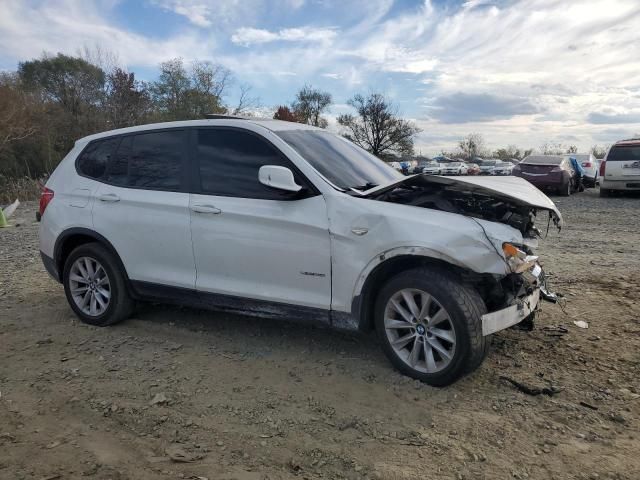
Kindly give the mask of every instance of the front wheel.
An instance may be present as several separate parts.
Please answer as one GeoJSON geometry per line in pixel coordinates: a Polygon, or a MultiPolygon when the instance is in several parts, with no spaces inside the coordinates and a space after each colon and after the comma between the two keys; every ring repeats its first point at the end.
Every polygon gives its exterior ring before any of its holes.
{"type": "Polygon", "coordinates": [[[477,291],[446,271],[434,268],[419,268],[400,273],[385,284],[378,295],[374,311],[376,329],[386,355],[397,369],[404,374],[434,386],[445,386],[452,383],[466,373],[473,371],[483,362],[488,350],[489,340],[482,335],[482,315],[486,312],[486,308],[477,291]]]}

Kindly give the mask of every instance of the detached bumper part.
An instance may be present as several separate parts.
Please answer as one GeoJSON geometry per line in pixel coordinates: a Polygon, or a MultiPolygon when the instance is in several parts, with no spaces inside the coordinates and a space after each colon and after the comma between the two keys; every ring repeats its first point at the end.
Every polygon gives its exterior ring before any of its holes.
{"type": "Polygon", "coordinates": [[[503,309],[488,313],[482,316],[482,325],[483,337],[508,328],[520,322],[535,310],[540,300],[540,289],[536,289],[531,295],[522,298],[512,305],[503,309]]]}

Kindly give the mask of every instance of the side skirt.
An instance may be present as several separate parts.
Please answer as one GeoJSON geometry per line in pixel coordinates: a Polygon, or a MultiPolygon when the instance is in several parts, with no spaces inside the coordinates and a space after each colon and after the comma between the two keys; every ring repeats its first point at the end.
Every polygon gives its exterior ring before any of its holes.
{"type": "Polygon", "coordinates": [[[332,326],[339,329],[357,330],[357,322],[347,320],[351,316],[342,312],[333,312],[328,310],[235,296],[198,291],[191,289],[169,286],[141,281],[130,280],[133,297],[137,300],[183,305],[256,317],[275,319],[328,326],[332,326]]]}

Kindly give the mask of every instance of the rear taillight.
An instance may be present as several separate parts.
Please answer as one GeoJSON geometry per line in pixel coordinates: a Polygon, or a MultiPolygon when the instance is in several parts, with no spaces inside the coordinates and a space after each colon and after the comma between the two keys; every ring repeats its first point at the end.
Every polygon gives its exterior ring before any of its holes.
{"type": "Polygon", "coordinates": [[[42,217],[48,205],[54,197],[54,191],[46,187],[42,187],[42,190],[39,205],[39,211],[40,217],[42,217]]]}
{"type": "Polygon", "coordinates": [[[599,176],[600,176],[604,177],[605,173],[606,166],[606,162],[604,159],[601,163],[600,167],[599,176]]]}
{"type": "Polygon", "coordinates": [[[592,163],[590,162],[584,162],[583,161],[582,166],[588,168],[592,167],[592,163]]]}

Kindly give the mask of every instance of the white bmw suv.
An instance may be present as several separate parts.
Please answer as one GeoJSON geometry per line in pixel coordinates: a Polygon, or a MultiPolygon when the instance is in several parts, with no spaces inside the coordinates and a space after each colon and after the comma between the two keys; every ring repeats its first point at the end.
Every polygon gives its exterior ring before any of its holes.
{"type": "Polygon", "coordinates": [[[295,319],[355,330],[375,329],[391,362],[405,374],[433,385],[445,385],[479,366],[487,353],[488,335],[533,317],[540,296],[546,296],[543,274],[531,249],[537,244],[536,214],[547,211],[558,228],[563,220],[552,202],[522,178],[450,178],[425,175],[403,176],[380,160],[344,139],[322,129],[282,121],[218,118],[146,125],[100,133],[79,140],[48,180],[40,201],[40,249],[45,268],[64,288],[69,305],[82,321],[104,327],[129,317],[136,301],[149,300],[182,303],[275,318],[295,319]]]}

